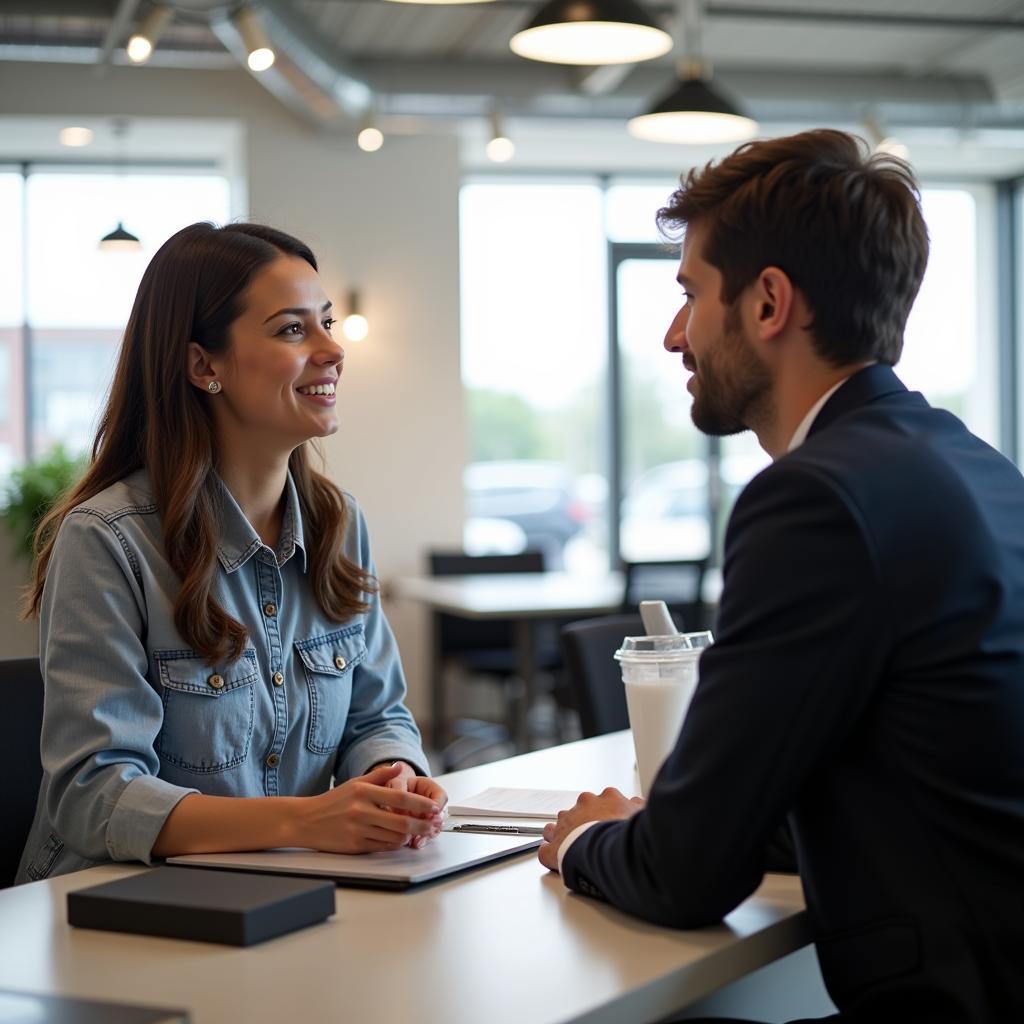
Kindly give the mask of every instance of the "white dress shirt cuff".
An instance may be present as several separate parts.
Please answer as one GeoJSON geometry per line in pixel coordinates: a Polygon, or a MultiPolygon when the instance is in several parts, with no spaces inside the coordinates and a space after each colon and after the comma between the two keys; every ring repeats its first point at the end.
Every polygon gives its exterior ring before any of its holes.
{"type": "Polygon", "coordinates": [[[561,873],[563,861],[570,847],[575,841],[580,836],[591,827],[599,823],[597,820],[583,823],[568,834],[560,846],[557,855],[557,861],[559,873],[561,873]]]}

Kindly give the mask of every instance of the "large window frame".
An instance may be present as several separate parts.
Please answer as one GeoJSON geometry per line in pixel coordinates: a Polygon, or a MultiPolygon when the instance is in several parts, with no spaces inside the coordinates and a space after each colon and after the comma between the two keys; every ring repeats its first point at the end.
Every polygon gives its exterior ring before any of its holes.
{"type": "MultiPolygon", "coordinates": [[[[11,389],[10,442],[14,455],[14,465],[30,462],[44,453],[36,450],[36,427],[37,414],[33,376],[34,355],[39,333],[31,314],[32,263],[30,256],[30,178],[36,174],[168,175],[182,176],[197,175],[223,177],[227,185],[229,206],[233,208],[236,184],[232,175],[215,160],[178,160],[170,159],[121,161],[77,159],[69,160],[47,158],[36,160],[6,160],[0,163],[0,172],[18,174],[21,178],[20,232],[21,236],[21,322],[4,328],[12,337],[11,352],[8,369],[14,385],[11,389]]],[[[0,471],[0,484],[6,476],[0,471]]]]}
{"type": "MultiPolygon", "coordinates": [[[[976,428],[1018,464],[1024,456],[1024,360],[1019,353],[1024,331],[1024,264],[1020,255],[1024,244],[1024,177],[1000,182],[931,176],[920,183],[923,191],[954,189],[970,193],[975,203],[977,315],[974,327],[979,340],[976,379],[967,404],[977,412],[981,405],[996,403],[991,410],[983,408],[976,428]]],[[[653,242],[617,241],[607,237],[606,281],[607,331],[606,417],[604,425],[608,480],[608,498],[606,508],[609,564],[621,566],[621,512],[624,496],[624,400],[617,278],[621,265],[630,259],[677,261],[678,255],[669,247],[653,242]]],[[[720,564],[722,524],[725,496],[721,478],[723,447],[721,438],[708,438],[705,456],[708,466],[709,510],[712,564],[720,564]]],[[[638,176],[577,175],[571,180],[588,185],[599,183],[604,192],[618,184],[639,184],[646,180],[638,176]]],[[[525,179],[539,184],[551,181],[566,182],[569,176],[520,174],[506,179],[521,184],[525,179]]],[[[467,177],[467,184],[483,180],[493,185],[502,174],[467,177]]],[[[663,177],[645,179],[659,184],[663,177]]]]}

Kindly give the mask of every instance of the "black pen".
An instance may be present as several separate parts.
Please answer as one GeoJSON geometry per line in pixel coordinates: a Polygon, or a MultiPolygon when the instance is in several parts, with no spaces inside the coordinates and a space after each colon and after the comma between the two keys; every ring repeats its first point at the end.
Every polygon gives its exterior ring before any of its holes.
{"type": "Polygon", "coordinates": [[[539,836],[543,835],[543,827],[510,825],[475,824],[474,823],[452,825],[448,831],[457,832],[463,832],[510,835],[532,835],[539,836]]]}

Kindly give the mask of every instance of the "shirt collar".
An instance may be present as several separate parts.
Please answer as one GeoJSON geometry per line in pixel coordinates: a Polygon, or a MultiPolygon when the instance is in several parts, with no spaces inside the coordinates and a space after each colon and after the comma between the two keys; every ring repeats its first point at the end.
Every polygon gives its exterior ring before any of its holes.
{"type": "MultiPolygon", "coordinates": [[[[812,428],[818,415],[830,397],[852,376],[860,370],[857,370],[841,379],[823,394],[812,406],[801,421],[793,435],[787,448],[786,453],[792,452],[803,444],[812,428]]],[[[868,366],[875,365],[869,362],[868,366]]]]}
{"type": "MultiPolygon", "coordinates": [[[[219,507],[220,535],[217,554],[224,571],[230,573],[238,569],[264,546],[261,539],[247,519],[231,493],[219,476],[215,474],[219,487],[219,507]]],[[[298,549],[301,555],[302,572],[306,571],[307,563],[302,514],[295,484],[290,471],[287,476],[285,492],[285,506],[280,537],[274,553],[278,567],[284,565],[298,549]]]]}
{"type": "Polygon", "coordinates": [[[817,416],[827,401],[849,377],[844,377],[830,388],[813,404],[799,424],[791,439],[786,451],[791,452],[803,444],[817,416]]]}

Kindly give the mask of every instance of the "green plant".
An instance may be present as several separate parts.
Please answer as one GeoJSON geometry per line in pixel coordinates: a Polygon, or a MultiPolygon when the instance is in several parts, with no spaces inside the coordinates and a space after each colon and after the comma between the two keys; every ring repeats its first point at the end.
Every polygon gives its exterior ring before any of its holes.
{"type": "Polygon", "coordinates": [[[12,472],[6,488],[0,515],[6,527],[14,539],[16,552],[31,560],[33,554],[32,539],[36,526],[61,495],[76,482],[84,470],[87,461],[85,456],[71,457],[61,444],[57,444],[44,456],[12,472]]]}

